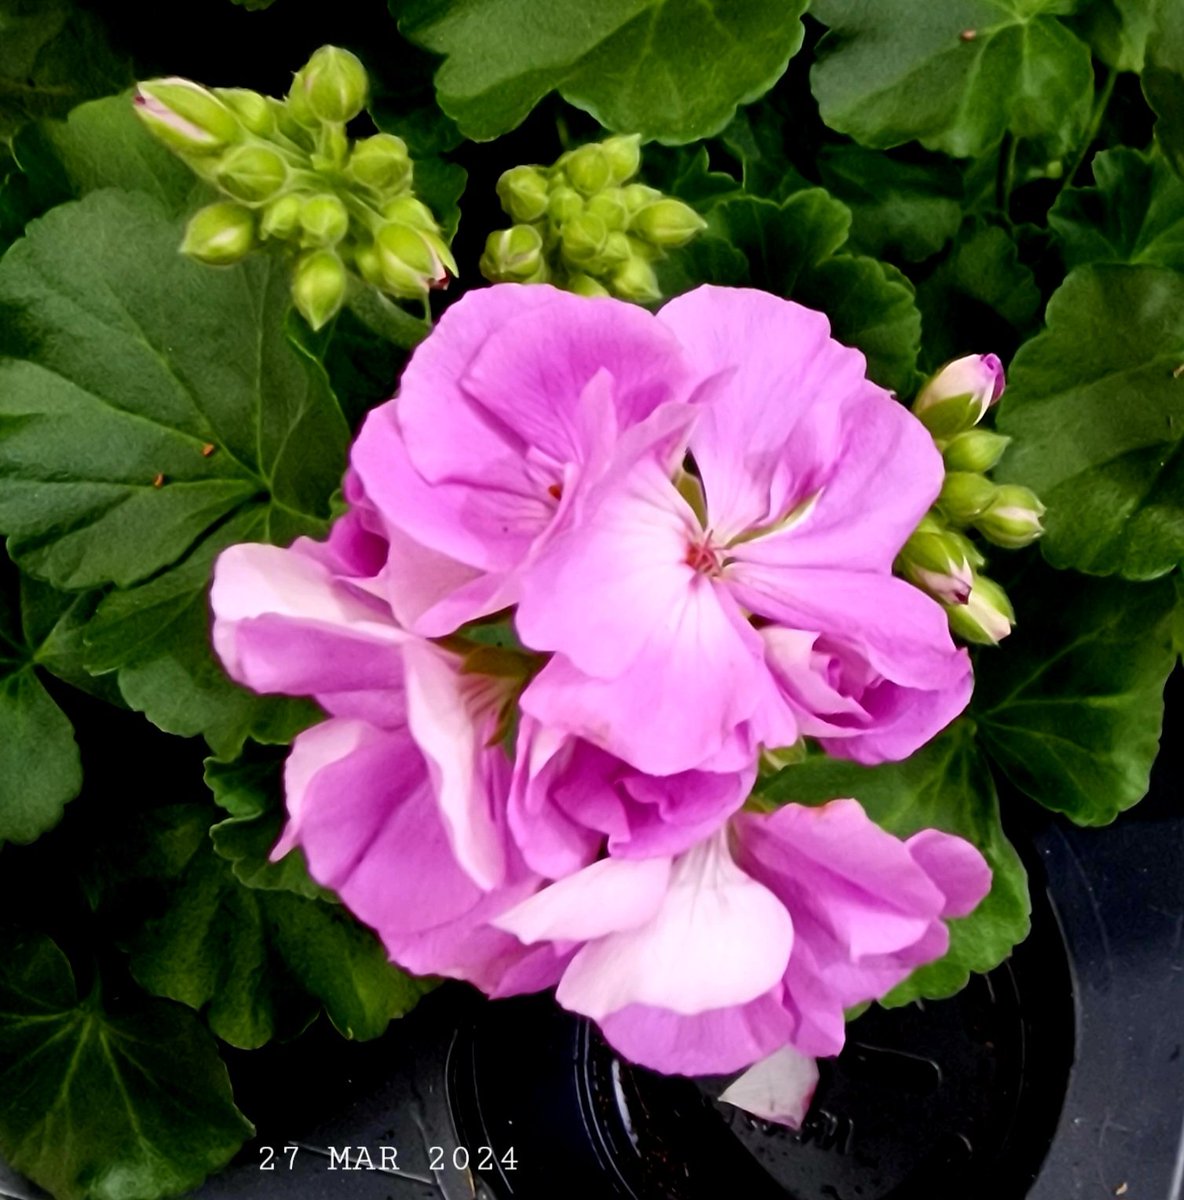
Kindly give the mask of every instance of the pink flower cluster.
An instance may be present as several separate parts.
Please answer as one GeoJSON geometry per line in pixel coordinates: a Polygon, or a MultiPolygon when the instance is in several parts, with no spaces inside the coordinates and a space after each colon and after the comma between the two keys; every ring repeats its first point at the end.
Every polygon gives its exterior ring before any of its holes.
{"type": "Polygon", "coordinates": [[[301,845],[312,875],[380,934],[393,960],[412,971],[467,979],[494,996],[555,987],[560,1003],[597,1021],[608,1040],[630,1059],[668,1073],[730,1073],[791,1047],[805,1056],[837,1054],[844,1040],[844,1010],[884,993],[948,946],[947,918],[969,913],[989,889],[989,868],[970,844],[932,829],[903,841],[874,825],[854,799],[747,812],[760,754],[811,737],[831,754],[870,764],[907,756],[963,710],[973,685],[967,655],[952,644],[941,606],[891,573],[895,556],[941,489],[943,463],[923,425],[866,376],[862,355],[833,341],[824,315],[758,291],[703,287],[652,313],[616,300],[580,298],[543,286],[498,285],[464,296],[412,356],[395,399],[371,412],[354,446],[345,488],[349,507],[324,543],[234,546],[219,558],[212,595],[215,645],[230,675],[256,691],[314,696],[329,716],[295,740],[285,774],[289,823],[276,855],[301,845]]]}

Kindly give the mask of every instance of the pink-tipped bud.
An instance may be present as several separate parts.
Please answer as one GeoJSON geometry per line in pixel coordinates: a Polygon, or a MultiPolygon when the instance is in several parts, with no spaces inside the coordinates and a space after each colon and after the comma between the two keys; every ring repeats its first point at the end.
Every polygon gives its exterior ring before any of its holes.
{"type": "Polygon", "coordinates": [[[971,562],[963,546],[964,539],[951,531],[934,532],[918,531],[908,539],[898,558],[898,568],[909,581],[943,603],[949,605],[964,605],[970,597],[974,578],[971,562]]]}
{"type": "Polygon", "coordinates": [[[241,136],[242,127],[236,114],[211,91],[189,80],[177,77],[146,81],[138,85],[134,100],[135,111],[143,123],[164,143],[172,149],[184,154],[207,154],[221,150],[241,136]]]}
{"type": "Polygon", "coordinates": [[[1004,590],[990,578],[976,575],[966,604],[947,606],[947,613],[951,632],[970,642],[987,645],[996,645],[1011,632],[1015,619],[1014,610],[1004,590]]]}
{"type": "Polygon", "coordinates": [[[947,438],[971,428],[979,422],[992,404],[998,400],[1005,388],[1005,377],[1001,361],[994,354],[965,356],[949,363],[936,373],[921,390],[911,409],[935,437],[947,438]]]}
{"type": "Polygon", "coordinates": [[[1045,513],[1045,507],[1032,490],[1020,485],[1005,484],[999,486],[992,501],[974,521],[975,526],[989,542],[1007,549],[1020,549],[1030,544],[1041,536],[1044,531],[1041,519],[1045,513]]]}

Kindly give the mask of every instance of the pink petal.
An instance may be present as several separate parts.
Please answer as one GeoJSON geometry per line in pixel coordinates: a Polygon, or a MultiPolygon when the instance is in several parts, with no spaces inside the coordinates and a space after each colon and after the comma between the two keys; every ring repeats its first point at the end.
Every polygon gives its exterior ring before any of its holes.
{"type": "Polygon", "coordinates": [[[526,944],[542,941],[586,941],[644,925],[654,917],[666,896],[671,872],[670,860],[661,858],[630,860],[605,858],[545,888],[494,920],[495,926],[513,934],[526,944]]]}
{"type": "Polygon", "coordinates": [[[780,984],[747,1003],[686,1015],[664,1008],[633,1004],[603,1017],[598,1023],[607,1041],[624,1057],[637,1064],[663,1073],[686,1075],[715,1075],[732,1073],[762,1059],[786,1044],[793,1034],[793,1021],[782,1001],[783,988],[780,984]]]}
{"type": "Polygon", "coordinates": [[[800,1129],[807,1113],[819,1079],[817,1061],[787,1045],[756,1063],[730,1084],[718,1099],[763,1120],[784,1125],[795,1130],[800,1129]]]}
{"type": "Polygon", "coordinates": [[[673,330],[701,378],[726,373],[691,440],[691,450],[703,480],[713,529],[725,541],[752,528],[780,519],[787,510],[826,483],[842,449],[844,412],[848,404],[867,396],[891,398],[866,379],[864,356],[833,341],[825,315],[757,290],[704,286],[668,302],[658,317],[673,330]]]}
{"type": "Polygon", "coordinates": [[[576,955],[558,987],[557,998],[565,1007],[598,1020],[633,1003],[662,1008],[686,1015],[743,1004],[771,990],[785,970],[793,942],[793,928],[785,908],[771,892],[744,874],[731,860],[722,834],[707,840],[677,860],[662,907],[648,923],[635,930],[613,934],[585,945],[576,955]]]}
{"type": "Polygon", "coordinates": [[[967,840],[933,829],[925,829],[910,838],[905,843],[913,857],[945,896],[946,903],[941,913],[942,917],[954,918],[968,916],[990,892],[992,878],[991,869],[980,851],[967,840]]]}

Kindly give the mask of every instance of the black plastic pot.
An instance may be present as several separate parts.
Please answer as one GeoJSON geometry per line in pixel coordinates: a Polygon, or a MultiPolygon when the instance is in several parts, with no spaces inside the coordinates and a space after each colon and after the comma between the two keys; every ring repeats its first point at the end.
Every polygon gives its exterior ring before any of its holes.
{"type": "MultiPolygon", "coordinates": [[[[1067,1200],[1121,1195],[1136,1200],[1182,1200],[1184,1193],[1184,811],[1180,791],[1184,699],[1175,701],[1149,799],[1108,829],[1082,830],[1014,804],[1035,825],[1010,831],[1029,861],[1034,901],[1034,931],[1009,962],[953,999],[891,1011],[874,1008],[852,1025],[843,1056],[826,1064],[811,1113],[800,1135],[758,1122],[715,1100],[724,1081],[672,1079],[635,1069],[617,1059],[588,1025],[572,1018],[543,996],[489,1004],[464,987],[443,987],[376,1044],[343,1044],[331,1031],[230,1060],[239,1100],[260,1131],[229,1169],[198,1193],[205,1200],[290,1196],[308,1200],[431,1200],[437,1198],[748,1200],[1067,1200]]],[[[0,1167],[0,1196],[39,1196],[0,1167]]]]}

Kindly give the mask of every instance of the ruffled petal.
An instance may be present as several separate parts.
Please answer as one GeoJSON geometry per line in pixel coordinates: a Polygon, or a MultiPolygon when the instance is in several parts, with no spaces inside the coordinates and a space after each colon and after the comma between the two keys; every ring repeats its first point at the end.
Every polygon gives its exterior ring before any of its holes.
{"type": "Polygon", "coordinates": [[[771,1055],[757,1062],[729,1085],[720,1096],[720,1100],[763,1120],[783,1125],[795,1130],[800,1129],[807,1113],[819,1080],[819,1073],[816,1060],[797,1051],[791,1046],[783,1046],[771,1055]]]}

